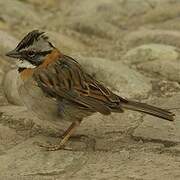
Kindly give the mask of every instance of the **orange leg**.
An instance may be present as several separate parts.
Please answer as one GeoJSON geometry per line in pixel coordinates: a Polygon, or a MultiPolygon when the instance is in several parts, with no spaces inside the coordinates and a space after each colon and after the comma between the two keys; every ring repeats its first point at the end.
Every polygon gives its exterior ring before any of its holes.
{"type": "Polygon", "coordinates": [[[74,122],[70,125],[70,126],[65,132],[63,135],[63,139],[61,140],[59,144],[55,145],[48,145],[50,146],[42,145],[41,144],[38,146],[46,148],[46,150],[50,151],[54,151],[62,149],[64,149],[66,143],[72,135],[77,127],[80,125],[81,121],[82,120],[78,120],[74,122]]]}

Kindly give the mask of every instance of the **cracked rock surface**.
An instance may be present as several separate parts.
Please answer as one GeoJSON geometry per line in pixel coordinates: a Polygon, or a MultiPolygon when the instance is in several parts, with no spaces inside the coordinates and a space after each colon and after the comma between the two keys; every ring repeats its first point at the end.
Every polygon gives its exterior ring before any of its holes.
{"type": "Polygon", "coordinates": [[[101,0],[97,1],[85,0],[81,1],[77,0],[5,0],[0,0],[0,123],[0,179],[7,180],[15,179],[30,180],[65,180],[69,179],[76,180],[103,180],[171,180],[180,180],[180,175],[180,22],[179,12],[180,8],[180,0],[115,0],[101,0]],[[15,62],[11,59],[5,57],[5,53],[15,47],[22,36],[33,29],[40,29],[47,32],[52,42],[64,53],[77,59],[84,69],[119,95],[171,110],[177,115],[174,122],[165,121],[158,118],[130,111],[126,111],[122,114],[115,113],[110,116],[103,116],[97,113],[85,119],[67,145],[72,150],[62,150],[54,152],[47,152],[37,146],[37,143],[57,143],[64,130],[68,127],[69,123],[53,123],[40,120],[36,117],[23,106],[17,91],[18,84],[15,62]]]}

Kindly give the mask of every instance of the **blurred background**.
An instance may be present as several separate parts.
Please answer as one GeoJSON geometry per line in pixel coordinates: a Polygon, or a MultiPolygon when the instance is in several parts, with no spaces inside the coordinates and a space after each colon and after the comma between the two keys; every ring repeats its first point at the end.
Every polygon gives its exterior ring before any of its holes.
{"type": "Polygon", "coordinates": [[[18,178],[22,175],[25,180],[27,175],[32,179],[69,179],[127,179],[131,180],[150,179],[180,179],[180,120],[180,110],[173,110],[177,115],[176,121],[172,123],[166,122],[150,116],[144,116],[138,113],[127,112],[122,115],[116,114],[108,117],[104,117],[98,114],[85,120],[77,133],[88,137],[88,142],[71,142],[73,146],[83,148],[78,152],[68,152],[64,151],[49,153],[42,152],[31,143],[35,141],[45,141],[45,137],[49,140],[56,141],[59,132],[65,128],[42,122],[38,120],[24,108],[17,92],[17,73],[15,63],[10,59],[5,57],[5,53],[14,48],[24,35],[33,30],[37,29],[47,32],[51,42],[63,53],[73,57],[79,61],[85,70],[118,94],[122,96],[150,103],[165,108],[171,108],[180,107],[180,0],[174,0],[49,0],[0,0],[0,121],[0,175],[0,179],[7,179],[10,174],[18,178]]]}

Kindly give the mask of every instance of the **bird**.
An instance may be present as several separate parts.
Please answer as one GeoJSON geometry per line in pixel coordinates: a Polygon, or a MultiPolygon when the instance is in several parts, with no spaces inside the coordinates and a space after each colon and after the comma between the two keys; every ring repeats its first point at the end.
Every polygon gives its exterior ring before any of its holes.
{"type": "Polygon", "coordinates": [[[173,121],[175,115],[168,110],[157,107],[140,102],[129,100],[131,99],[124,98],[114,93],[102,83],[86,72],[80,64],[73,58],[64,54],[50,42],[49,38],[45,32],[36,29],[28,33],[24,37],[13,50],[10,51],[5,55],[16,60],[18,75],[21,82],[18,91],[21,98],[26,107],[32,112],[34,112],[41,120],[58,121],[69,121],[71,124],[64,133],[62,138],[59,143],[51,145],[39,145],[49,151],[64,149],[67,142],[82,121],[82,120],[91,115],[98,112],[104,115],[109,115],[112,113],[123,113],[126,109],[140,112],[155,116],[169,121],[173,121]]]}

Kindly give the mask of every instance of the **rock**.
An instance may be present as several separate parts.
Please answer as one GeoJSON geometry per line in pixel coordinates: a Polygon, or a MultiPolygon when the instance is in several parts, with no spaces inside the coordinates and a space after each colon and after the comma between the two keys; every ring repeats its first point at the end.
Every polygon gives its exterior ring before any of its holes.
{"type": "MultiPolygon", "coordinates": [[[[111,2],[106,0],[100,0],[97,2],[93,2],[89,0],[85,0],[77,7],[78,1],[73,1],[69,7],[69,1],[64,1],[58,4],[62,7],[62,11],[66,9],[66,14],[64,18],[65,23],[68,27],[81,33],[81,34],[85,34],[90,36],[94,35],[98,37],[105,38],[111,38],[115,39],[117,38],[121,39],[124,30],[133,29],[142,25],[146,26],[149,23],[156,22],[160,22],[166,19],[173,18],[177,16],[179,11],[179,2],[173,3],[169,0],[165,0],[164,4],[160,3],[160,1],[152,1],[150,2],[138,0],[125,0],[127,1],[120,0],[111,2]],[[167,11],[170,7],[173,11],[167,11]]],[[[62,17],[62,12],[55,15],[60,17],[58,19],[62,17]]]]}
{"type": "Polygon", "coordinates": [[[1,115],[0,119],[0,123],[1,123],[4,125],[14,129],[25,134],[22,134],[27,137],[37,134],[42,133],[46,135],[53,135],[51,134],[57,135],[62,134],[69,124],[69,122],[65,123],[64,121],[62,124],[61,120],[58,124],[58,122],[50,121],[46,121],[38,119],[34,113],[30,111],[28,111],[26,107],[22,106],[19,106],[8,105],[4,106],[1,106],[0,109],[0,115],[1,115]]]}
{"type": "Polygon", "coordinates": [[[159,23],[167,21],[165,20],[168,19],[176,19],[177,15],[178,16],[180,9],[180,5],[179,1],[175,0],[173,3],[171,0],[165,0],[162,5],[161,0],[154,0],[150,2],[148,2],[152,9],[146,13],[141,16],[141,20],[142,22],[147,24],[148,23],[159,23]],[[168,10],[171,9],[171,11],[168,10]]]}
{"type": "Polygon", "coordinates": [[[131,129],[133,129],[137,127],[140,122],[141,114],[139,113],[134,112],[130,111],[126,111],[123,113],[113,113],[109,116],[102,116],[101,114],[97,113],[89,117],[84,119],[80,126],[77,130],[77,134],[84,135],[82,136],[88,137],[83,141],[87,141],[86,143],[91,149],[95,149],[97,151],[121,151],[123,147],[129,146],[128,145],[127,134],[131,133],[131,129]]]}
{"type": "Polygon", "coordinates": [[[28,3],[30,3],[35,6],[41,6],[41,8],[47,8],[56,7],[57,5],[57,0],[27,0],[28,3]]]}
{"type": "MultiPolygon", "coordinates": [[[[124,161],[121,155],[121,152],[100,152],[93,155],[88,162],[89,163],[85,166],[72,177],[72,180],[95,179],[99,180],[102,179],[108,179],[117,180],[122,179],[126,180],[133,179],[133,180],[138,179],[146,179],[150,180],[157,179],[161,180],[162,178],[167,179],[173,179],[178,180],[179,176],[179,158],[168,155],[167,156],[163,154],[159,153],[153,153],[151,152],[147,153],[140,150],[135,154],[132,152],[130,152],[130,158],[125,160],[124,161]]],[[[61,179],[63,178],[58,177],[61,179]]]]}
{"type": "MultiPolygon", "coordinates": [[[[123,136],[128,133],[130,130],[135,128],[139,123],[140,117],[140,113],[135,113],[126,111],[125,113],[114,113],[110,116],[103,116],[99,113],[95,113],[94,115],[84,119],[80,127],[79,127],[74,135],[79,135],[80,137],[73,143],[73,148],[77,146],[82,149],[82,143],[79,147],[79,142],[81,142],[81,136],[83,137],[82,141],[86,147],[92,150],[93,148],[97,149],[106,150],[121,150],[121,147],[128,143],[126,138],[123,136]],[[109,147],[106,143],[110,143],[109,147]]],[[[18,132],[18,135],[25,137],[26,139],[33,136],[41,134],[50,138],[51,136],[55,137],[59,137],[67,128],[71,124],[68,122],[62,122],[56,123],[52,121],[54,120],[49,121],[41,120],[36,117],[32,112],[28,111],[25,107],[8,105],[10,106],[1,106],[0,111],[0,123],[4,126],[6,126],[18,132]]]]}
{"type": "Polygon", "coordinates": [[[59,151],[49,152],[41,150],[40,148],[32,144],[36,141],[42,141],[42,138],[35,137],[37,138],[30,139],[20,144],[8,151],[5,151],[8,155],[1,155],[0,158],[1,163],[0,166],[0,175],[1,177],[5,176],[9,177],[16,176],[54,176],[59,175],[67,177],[71,175],[81,168],[87,159],[87,158],[83,155],[87,153],[78,151],[80,152],[63,151],[63,150],[59,151]]]}
{"type": "Polygon", "coordinates": [[[153,89],[152,91],[154,96],[159,97],[170,97],[176,94],[180,91],[180,85],[179,83],[174,81],[170,81],[158,79],[154,79],[152,82],[152,89],[153,89]]]}
{"type": "Polygon", "coordinates": [[[9,51],[16,47],[17,43],[17,39],[15,38],[7,32],[5,31],[0,30],[0,43],[1,41],[0,48],[0,83],[2,82],[5,71],[6,73],[10,68],[14,67],[14,61],[12,61],[12,59],[8,61],[9,58],[8,58],[4,55],[9,51]]]}
{"type": "Polygon", "coordinates": [[[125,36],[123,40],[124,42],[123,47],[124,45],[124,49],[131,49],[131,48],[146,44],[160,44],[169,45],[177,47],[180,47],[180,32],[178,31],[173,30],[173,31],[170,30],[154,29],[153,30],[145,28],[140,28],[139,30],[135,31],[133,31],[127,34],[127,36],[125,36]]]}
{"type": "Polygon", "coordinates": [[[164,45],[158,44],[146,44],[148,45],[143,45],[133,49],[127,52],[125,56],[122,58],[124,62],[131,65],[135,65],[138,69],[150,74],[152,74],[157,77],[157,75],[164,77],[169,80],[176,81],[180,82],[180,63],[178,58],[179,56],[178,50],[175,47],[171,46],[164,45]]]}
{"type": "Polygon", "coordinates": [[[2,83],[3,77],[3,70],[0,69],[0,85],[2,83]]]}
{"type": "Polygon", "coordinates": [[[127,52],[123,57],[122,59],[125,63],[129,65],[133,65],[145,63],[149,61],[153,61],[159,59],[162,61],[167,59],[170,61],[176,60],[178,57],[178,52],[174,46],[170,46],[161,44],[145,44],[132,49],[128,51],[127,52]]]}
{"type": "Polygon", "coordinates": [[[7,149],[11,148],[23,141],[25,138],[19,135],[15,132],[16,131],[6,126],[3,126],[1,123],[0,128],[0,140],[1,138],[0,145],[0,154],[3,153],[5,153],[7,149]]]}
{"type": "Polygon", "coordinates": [[[171,111],[175,113],[175,121],[173,122],[165,121],[161,119],[154,117],[150,116],[146,116],[145,115],[144,120],[142,123],[134,132],[133,136],[137,139],[143,139],[149,141],[155,141],[164,142],[168,144],[173,144],[180,143],[180,120],[179,122],[180,115],[180,111],[175,109],[173,111],[173,108],[179,108],[180,106],[179,100],[180,96],[180,94],[178,94],[168,99],[160,99],[155,101],[157,101],[156,106],[161,107],[172,109],[171,111]]]}
{"type": "Polygon", "coordinates": [[[39,24],[41,21],[38,15],[32,6],[28,4],[21,1],[15,1],[7,0],[5,4],[4,1],[0,1],[0,15],[3,20],[7,22],[13,26],[18,26],[27,25],[25,26],[32,24],[39,24]]]}
{"type": "Polygon", "coordinates": [[[16,47],[17,43],[18,43],[17,39],[8,33],[8,32],[0,30],[0,39],[1,43],[0,46],[0,50],[1,54],[0,54],[1,56],[8,51],[11,50],[16,47]]]}
{"type": "Polygon", "coordinates": [[[6,30],[6,31],[10,28],[8,24],[2,19],[0,19],[0,29],[2,30],[6,30]]]}
{"type": "Polygon", "coordinates": [[[138,72],[131,69],[127,66],[120,62],[113,62],[106,59],[98,58],[77,57],[76,60],[80,62],[80,63],[87,72],[94,76],[98,80],[113,90],[118,92],[121,96],[130,97],[146,97],[148,92],[151,90],[151,85],[148,78],[146,78],[138,72]]]}
{"type": "Polygon", "coordinates": [[[16,105],[23,105],[23,103],[19,95],[18,90],[19,85],[18,81],[19,75],[17,69],[12,69],[14,70],[10,70],[5,76],[3,82],[3,86],[4,92],[8,101],[13,104],[16,105]]]}
{"type": "Polygon", "coordinates": [[[72,52],[79,52],[84,51],[84,46],[80,41],[73,39],[73,37],[65,35],[61,33],[59,33],[52,31],[48,31],[47,34],[50,38],[51,41],[52,39],[52,42],[56,47],[60,49],[60,51],[64,53],[64,54],[68,54],[72,52]]]}
{"type": "Polygon", "coordinates": [[[180,151],[180,144],[176,144],[178,145],[172,146],[166,149],[167,151],[173,154],[175,154],[179,155],[180,151]]]}
{"type": "MultiPolygon", "coordinates": [[[[139,15],[145,12],[151,8],[147,3],[141,1],[141,6],[138,5],[141,0],[130,1],[126,1],[120,0],[112,2],[106,0],[92,1],[88,0],[84,0],[81,4],[76,0],[69,6],[69,1],[60,1],[59,5],[62,11],[66,11],[62,21],[67,27],[80,33],[90,36],[94,36],[102,38],[113,38],[118,37],[119,39],[121,35],[121,31],[129,18],[134,16],[134,14],[139,15]]],[[[57,19],[62,19],[62,13],[59,11],[56,15],[57,19]]],[[[53,23],[56,27],[61,28],[61,25],[57,23],[53,23]]],[[[54,22],[57,20],[53,19],[51,20],[54,22]]]]}

